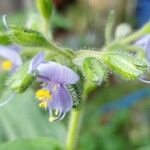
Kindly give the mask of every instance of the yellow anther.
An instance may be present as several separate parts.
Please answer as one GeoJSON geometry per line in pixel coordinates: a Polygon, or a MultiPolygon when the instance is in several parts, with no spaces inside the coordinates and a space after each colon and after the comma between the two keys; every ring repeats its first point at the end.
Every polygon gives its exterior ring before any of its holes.
{"type": "Polygon", "coordinates": [[[51,115],[49,117],[49,122],[52,122],[58,119],[59,115],[59,110],[53,110],[51,115]]]}
{"type": "Polygon", "coordinates": [[[48,106],[47,102],[46,101],[44,102],[39,103],[39,107],[42,108],[46,109],[48,106]]]}
{"type": "Polygon", "coordinates": [[[10,71],[12,69],[13,65],[13,64],[10,60],[6,60],[2,62],[2,69],[5,71],[10,71]]]}
{"type": "Polygon", "coordinates": [[[41,101],[48,100],[50,100],[52,96],[50,92],[48,91],[50,90],[45,89],[41,89],[37,91],[36,94],[37,99],[41,101]]]}

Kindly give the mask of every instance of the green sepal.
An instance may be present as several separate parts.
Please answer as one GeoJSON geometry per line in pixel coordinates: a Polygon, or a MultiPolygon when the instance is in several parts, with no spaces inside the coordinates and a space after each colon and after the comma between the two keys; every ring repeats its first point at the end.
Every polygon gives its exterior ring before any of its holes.
{"type": "Polygon", "coordinates": [[[0,33],[0,45],[10,45],[11,43],[9,37],[6,33],[0,33]]]}
{"type": "Polygon", "coordinates": [[[143,74],[146,69],[147,69],[148,65],[147,61],[145,59],[139,58],[133,55],[123,51],[119,51],[115,50],[117,51],[107,52],[106,52],[103,58],[104,62],[107,64],[110,69],[111,70],[118,74],[122,77],[129,80],[133,80],[136,79],[143,74]]]}
{"type": "Polygon", "coordinates": [[[81,82],[80,81],[77,83],[72,85],[68,85],[67,87],[72,97],[73,101],[73,108],[78,109],[79,108],[81,103],[82,95],[83,88],[81,82]]]}
{"type": "Polygon", "coordinates": [[[13,75],[8,81],[7,84],[10,88],[11,89],[15,92],[17,93],[21,93],[25,91],[31,84],[34,78],[31,74],[28,73],[28,69],[29,67],[30,61],[26,63],[21,66],[13,75]]]}
{"type": "Polygon", "coordinates": [[[34,30],[23,27],[17,26],[13,26],[13,25],[9,27],[9,33],[10,39],[12,42],[13,43],[24,46],[33,47],[42,47],[47,48],[51,45],[50,44],[46,38],[39,32],[34,30]]]}
{"type": "Polygon", "coordinates": [[[90,58],[86,58],[83,63],[82,67],[83,75],[86,79],[88,82],[88,83],[99,85],[101,85],[102,82],[107,79],[108,74],[108,70],[99,60],[95,58],[89,57],[90,58]]]}
{"type": "Polygon", "coordinates": [[[39,12],[40,12],[41,16],[48,21],[49,21],[50,18],[52,13],[53,8],[53,4],[52,0],[36,0],[37,7],[39,12]]]}

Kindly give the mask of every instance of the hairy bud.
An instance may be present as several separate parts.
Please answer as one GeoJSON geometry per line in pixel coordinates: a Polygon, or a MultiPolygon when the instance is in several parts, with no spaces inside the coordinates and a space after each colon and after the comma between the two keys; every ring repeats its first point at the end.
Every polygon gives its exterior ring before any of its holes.
{"type": "Polygon", "coordinates": [[[32,82],[34,78],[34,77],[29,74],[28,72],[29,64],[31,62],[28,62],[26,63],[18,69],[16,73],[14,73],[12,77],[8,80],[7,85],[10,86],[10,87],[13,91],[17,93],[21,93],[25,91],[29,86],[32,82]]]}
{"type": "Polygon", "coordinates": [[[122,51],[114,51],[106,53],[105,57],[104,55],[104,60],[107,65],[108,65],[111,70],[118,74],[122,77],[124,77],[124,78],[129,80],[133,80],[137,78],[143,74],[145,69],[147,68],[147,62],[144,60],[140,58],[136,58],[136,57],[132,55],[122,51]]]}
{"type": "Polygon", "coordinates": [[[83,70],[83,74],[89,83],[94,84],[92,83],[99,85],[107,78],[108,74],[108,72],[106,66],[103,65],[99,60],[95,58],[89,57],[90,58],[86,58],[83,63],[82,70],[83,70]]]}

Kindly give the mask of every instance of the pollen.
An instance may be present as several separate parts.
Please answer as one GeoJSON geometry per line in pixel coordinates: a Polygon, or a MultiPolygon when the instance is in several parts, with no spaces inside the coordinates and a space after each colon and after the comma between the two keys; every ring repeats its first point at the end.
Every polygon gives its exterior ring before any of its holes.
{"type": "Polygon", "coordinates": [[[12,69],[13,65],[13,63],[9,60],[4,60],[2,63],[2,69],[5,71],[10,71],[12,69]]]}
{"type": "MultiPolygon", "coordinates": [[[[37,99],[41,101],[50,100],[52,96],[50,92],[48,91],[50,90],[45,89],[41,89],[37,91],[36,94],[37,99]]],[[[43,105],[42,103],[41,105],[43,105]]]]}

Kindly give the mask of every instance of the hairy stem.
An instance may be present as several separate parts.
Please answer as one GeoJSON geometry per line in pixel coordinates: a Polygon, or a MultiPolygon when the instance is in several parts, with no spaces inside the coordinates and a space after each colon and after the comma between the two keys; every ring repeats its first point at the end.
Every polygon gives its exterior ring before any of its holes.
{"type": "Polygon", "coordinates": [[[51,44],[49,44],[47,48],[48,48],[54,52],[55,52],[60,55],[62,55],[67,58],[70,59],[71,59],[75,56],[73,54],[66,51],[62,49],[55,45],[51,44]]]}
{"type": "Polygon", "coordinates": [[[133,42],[138,39],[145,35],[146,34],[145,30],[142,29],[138,31],[133,34],[130,35],[124,38],[119,42],[122,44],[127,44],[133,42]]]}
{"type": "Polygon", "coordinates": [[[82,107],[78,110],[73,110],[71,113],[69,125],[69,129],[66,143],[66,150],[75,150],[76,148],[77,141],[80,129],[82,122],[82,120],[84,112],[85,103],[87,98],[86,99],[87,95],[86,88],[85,86],[82,98],[82,107]]]}
{"type": "Polygon", "coordinates": [[[124,38],[119,42],[122,44],[127,44],[133,42],[138,39],[145,35],[150,33],[150,22],[148,23],[142,28],[133,34],[130,35],[124,38]]]}
{"type": "Polygon", "coordinates": [[[69,128],[67,140],[66,147],[67,150],[74,150],[77,142],[77,138],[78,136],[81,123],[82,117],[82,109],[78,110],[73,110],[71,113],[69,128]]]}

